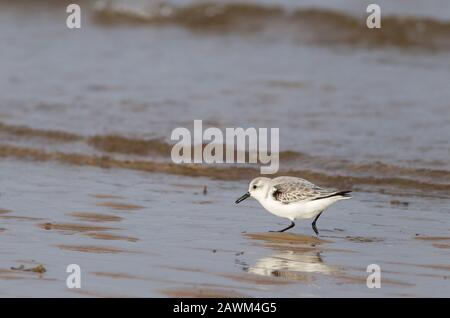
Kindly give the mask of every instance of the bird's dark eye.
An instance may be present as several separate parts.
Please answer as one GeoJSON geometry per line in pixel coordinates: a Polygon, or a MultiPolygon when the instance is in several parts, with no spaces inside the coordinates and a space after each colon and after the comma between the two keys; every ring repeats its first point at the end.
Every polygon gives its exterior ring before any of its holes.
{"type": "Polygon", "coordinates": [[[256,189],[258,187],[255,185],[253,185],[253,189],[256,189]]]}

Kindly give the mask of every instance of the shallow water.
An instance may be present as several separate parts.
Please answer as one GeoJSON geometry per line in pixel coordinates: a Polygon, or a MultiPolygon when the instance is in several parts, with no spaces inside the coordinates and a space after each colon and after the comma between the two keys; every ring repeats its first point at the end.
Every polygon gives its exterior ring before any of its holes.
{"type": "Polygon", "coordinates": [[[291,233],[268,233],[267,230],[281,228],[284,224],[250,200],[236,207],[233,201],[246,188],[242,183],[134,172],[93,168],[83,168],[47,163],[33,165],[6,160],[1,163],[1,177],[3,181],[1,227],[2,250],[0,256],[1,296],[99,296],[228,296],[276,296],[284,297],[325,296],[445,296],[450,292],[448,282],[450,267],[448,255],[449,225],[448,202],[436,199],[408,198],[408,207],[390,203],[397,197],[356,192],[354,199],[332,207],[319,219],[320,238],[315,238],[308,221],[300,222],[291,233]],[[66,288],[66,267],[72,263],[80,265],[82,272],[82,287],[79,291],[66,288]],[[372,263],[380,265],[382,272],[381,289],[366,288],[366,267],[372,263]],[[9,269],[21,267],[32,268],[41,263],[47,271],[42,274],[9,269]],[[203,194],[203,187],[207,185],[207,195],[203,194]]]}
{"type": "Polygon", "coordinates": [[[0,174],[2,182],[0,201],[0,296],[99,296],[284,296],[289,297],[312,296],[449,296],[450,199],[450,105],[450,17],[449,1],[414,1],[406,8],[402,1],[380,1],[385,17],[381,34],[361,29],[366,9],[361,1],[258,1],[220,6],[189,1],[173,1],[177,5],[151,6],[149,1],[113,1],[110,8],[101,1],[80,1],[83,11],[82,30],[67,30],[65,8],[59,1],[0,1],[0,7],[0,174]],[[263,210],[256,202],[248,200],[235,207],[234,200],[246,190],[248,180],[260,174],[256,166],[174,165],[170,159],[170,132],[177,127],[193,128],[193,119],[202,119],[205,127],[280,127],[280,174],[300,176],[323,186],[354,190],[354,198],[331,207],[317,222],[322,235],[315,239],[308,220],[298,223],[291,233],[271,234],[266,232],[287,225],[263,210]],[[80,264],[82,271],[82,290],[69,290],[65,284],[67,264],[80,264]],[[366,288],[366,267],[373,263],[382,266],[382,289],[366,288]],[[45,274],[30,271],[40,264],[46,268],[45,274]]]}
{"type": "MultiPolygon", "coordinates": [[[[2,122],[90,135],[111,133],[133,137],[169,139],[171,131],[178,126],[192,129],[193,119],[201,119],[208,125],[219,127],[280,127],[280,149],[337,160],[345,158],[354,163],[369,163],[380,162],[416,168],[448,169],[450,123],[448,113],[450,68],[448,49],[427,51],[426,43],[407,51],[393,44],[358,49],[358,40],[354,45],[338,38],[322,45],[299,39],[298,25],[277,27],[278,22],[253,32],[234,30],[191,31],[189,26],[141,24],[98,24],[90,14],[86,14],[84,29],[79,32],[69,30],[59,21],[65,17],[58,6],[34,13],[37,9],[31,6],[28,10],[2,4],[0,24],[0,39],[4,44],[0,57],[3,62],[1,82],[1,114],[2,122]],[[118,50],[117,41],[127,48],[118,50]]],[[[320,31],[320,21],[327,22],[326,17],[310,26],[313,37],[325,36],[320,31]]],[[[439,43],[450,40],[450,26],[439,43]]]]}

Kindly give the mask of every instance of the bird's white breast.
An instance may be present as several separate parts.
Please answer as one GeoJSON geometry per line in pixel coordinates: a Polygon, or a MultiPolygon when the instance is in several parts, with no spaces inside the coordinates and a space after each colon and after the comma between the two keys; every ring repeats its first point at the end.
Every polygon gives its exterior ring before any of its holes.
{"type": "Polygon", "coordinates": [[[310,201],[302,201],[284,204],[274,199],[270,196],[264,199],[258,200],[264,208],[274,215],[292,220],[299,219],[307,219],[312,218],[316,216],[327,208],[332,204],[344,198],[340,197],[333,197],[322,199],[310,201]]]}

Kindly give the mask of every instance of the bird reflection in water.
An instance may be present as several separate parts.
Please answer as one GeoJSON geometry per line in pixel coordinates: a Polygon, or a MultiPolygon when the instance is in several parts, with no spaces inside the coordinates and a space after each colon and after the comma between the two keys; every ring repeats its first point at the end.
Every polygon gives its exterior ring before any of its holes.
{"type": "Polygon", "coordinates": [[[314,277],[310,274],[321,274],[328,275],[335,274],[339,271],[336,267],[325,264],[321,254],[320,244],[324,242],[319,240],[310,241],[310,238],[299,235],[295,235],[283,236],[271,234],[247,234],[246,236],[253,239],[261,240],[265,242],[264,246],[269,247],[277,252],[272,255],[263,257],[256,261],[254,265],[244,268],[249,273],[265,276],[289,278],[287,279],[304,281],[314,277]]]}

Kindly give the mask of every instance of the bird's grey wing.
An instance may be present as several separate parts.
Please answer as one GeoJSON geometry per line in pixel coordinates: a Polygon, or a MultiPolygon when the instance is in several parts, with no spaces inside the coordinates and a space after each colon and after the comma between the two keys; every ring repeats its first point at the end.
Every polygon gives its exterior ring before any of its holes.
{"type": "Polygon", "coordinates": [[[331,195],[337,191],[333,189],[324,189],[309,182],[305,180],[296,178],[282,180],[286,182],[275,182],[271,189],[273,198],[281,203],[286,204],[302,201],[309,201],[317,199],[322,197],[331,195]]]}

